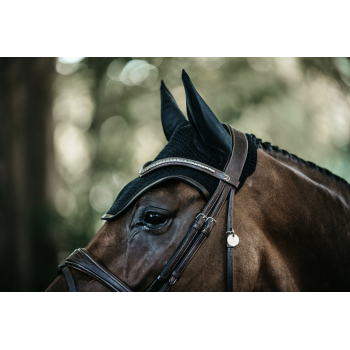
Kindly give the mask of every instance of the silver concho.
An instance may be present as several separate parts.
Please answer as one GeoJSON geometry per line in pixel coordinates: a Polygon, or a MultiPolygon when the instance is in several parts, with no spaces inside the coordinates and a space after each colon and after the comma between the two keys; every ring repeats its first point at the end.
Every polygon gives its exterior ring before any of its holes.
{"type": "Polygon", "coordinates": [[[227,238],[227,243],[232,246],[234,247],[238,245],[239,241],[239,237],[235,234],[230,234],[227,238]]]}

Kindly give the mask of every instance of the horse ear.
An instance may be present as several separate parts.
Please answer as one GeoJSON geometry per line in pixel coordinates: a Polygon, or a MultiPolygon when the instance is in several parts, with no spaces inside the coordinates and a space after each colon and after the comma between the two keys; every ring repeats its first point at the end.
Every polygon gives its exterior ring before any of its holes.
{"type": "Polygon", "coordinates": [[[182,72],[182,78],[186,94],[187,113],[190,124],[205,147],[211,151],[222,161],[226,161],[230,155],[232,150],[232,142],[229,135],[223,126],[209,107],[198,93],[184,69],[182,72]]]}
{"type": "Polygon", "coordinates": [[[160,88],[161,94],[161,117],[163,129],[167,140],[169,141],[175,130],[182,126],[189,125],[189,122],[179,108],[174,98],[170,92],[167,88],[162,79],[160,88]]]}

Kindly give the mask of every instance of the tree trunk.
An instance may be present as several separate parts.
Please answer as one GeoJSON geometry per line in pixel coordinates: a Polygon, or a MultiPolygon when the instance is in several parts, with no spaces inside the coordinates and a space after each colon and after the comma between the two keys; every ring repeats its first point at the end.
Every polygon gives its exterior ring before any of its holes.
{"type": "Polygon", "coordinates": [[[48,195],[47,181],[49,168],[48,163],[53,157],[51,109],[52,111],[53,85],[55,74],[53,58],[0,58],[0,277],[0,291],[37,291],[44,290],[54,277],[53,273],[56,263],[56,253],[49,229],[51,200],[48,195]]]}

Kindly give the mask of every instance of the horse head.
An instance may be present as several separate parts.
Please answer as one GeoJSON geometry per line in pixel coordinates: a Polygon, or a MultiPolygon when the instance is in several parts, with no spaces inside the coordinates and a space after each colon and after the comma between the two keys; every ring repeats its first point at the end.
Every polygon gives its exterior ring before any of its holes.
{"type": "Polygon", "coordinates": [[[46,291],[68,291],[68,287],[80,291],[222,291],[283,290],[327,290],[348,287],[349,273],[335,274],[334,261],[328,256],[339,254],[345,243],[340,240],[331,241],[328,234],[337,230],[337,225],[349,226],[344,215],[339,217],[334,213],[333,217],[326,216],[328,202],[341,213],[349,212],[349,194],[338,188],[338,184],[309,168],[296,157],[255,139],[254,135],[243,134],[221,123],[196,90],[187,74],[183,71],[182,79],[185,88],[188,121],[165,85],[161,82],[161,116],[164,133],[169,142],[154,161],[146,163],[140,171],[140,176],[124,187],[107,213],[102,217],[106,222],[85,249],[76,250],[59,269],[63,271],[46,291]],[[327,268],[320,266],[319,261],[328,261],[327,268]]]}
{"type": "MultiPolygon", "coordinates": [[[[107,221],[86,248],[86,252],[97,262],[134,291],[145,291],[157,277],[173,256],[190,230],[194,222],[216,190],[221,180],[192,167],[175,165],[157,169],[149,174],[137,178],[125,186],[108,212],[102,217],[107,221]]],[[[164,133],[169,142],[156,158],[155,162],[171,157],[191,160],[197,164],[202,164],[222,171],[232,151],[232,142],[229,130],[224,127],[196,90],[187,74],[183,71],[182,78],[185,90],[188,120],[180,110],[173,96],[162,81],[161,86],[161,117],[164,133]]],[[[223,208],[220,212],[210,239],[187,266],[186,272],[172,290],[224,290],[226,282],[226,230],[227,202],[223,201],[223,208]]],[[[106,286],[90,276],[70,267],[78,291],[110,290],[106,286]]],[[[67,290],[67,285],[62,273],[47,290],[67,290]]]]}

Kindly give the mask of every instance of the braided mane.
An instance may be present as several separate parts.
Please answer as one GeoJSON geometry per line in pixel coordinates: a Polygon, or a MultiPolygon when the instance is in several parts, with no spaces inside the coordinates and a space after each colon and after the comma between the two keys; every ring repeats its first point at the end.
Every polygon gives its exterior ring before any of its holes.
{"type": "Polygon", "coordinates": [[[312,162],[304,160],[295,155],[290,153],[285,150],[281,149],[277,146],[272,146],[270,142],[264,142],[260,139],[256,138],[256,144],[257,148],[283,155],[285,157],[299,164],[301,164],[318,172],[345,186],[350,190],[350,184],[344,179],[339,176],[334,174],[328,170],[317,165],[312,162]]]}

